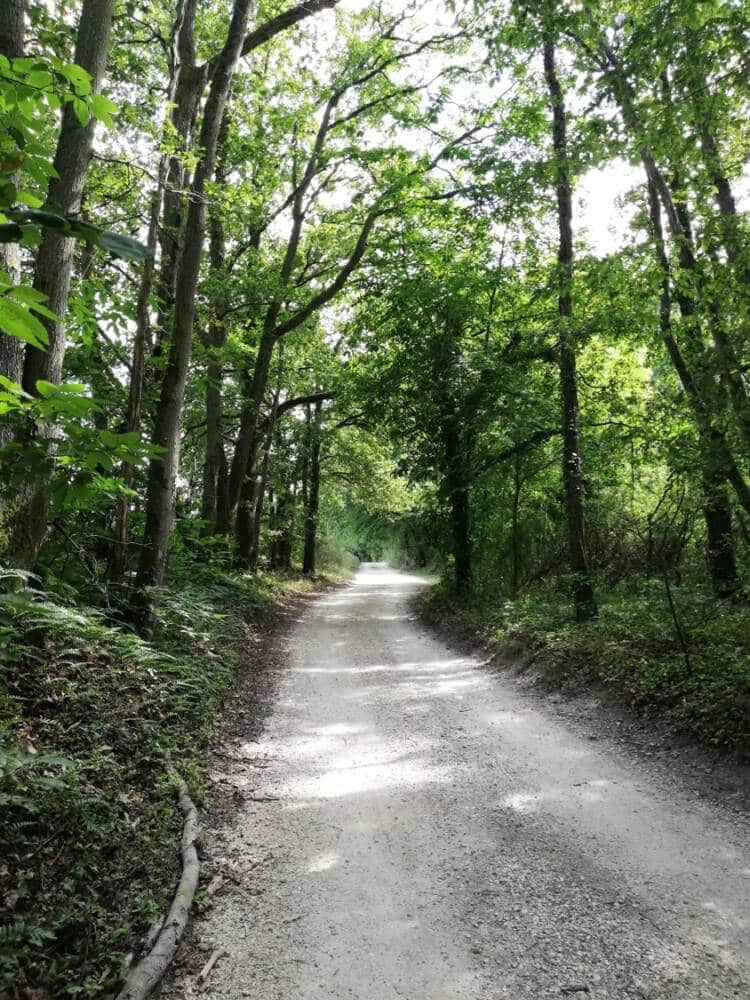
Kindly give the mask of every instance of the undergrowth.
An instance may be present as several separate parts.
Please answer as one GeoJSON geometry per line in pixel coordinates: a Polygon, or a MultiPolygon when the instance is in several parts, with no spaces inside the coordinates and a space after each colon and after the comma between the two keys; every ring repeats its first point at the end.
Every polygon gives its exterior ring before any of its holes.
{"type": "Polygon", "coordinates": [[[209,572],[157,596],[153,632],[147,642],[116,623],[111,610],[74,605],[72,596],[30,590],[0,596],[0,992],[0,997],[111,997],[118,989],[125,952],[164,908],[179,875],[178,838],[181,824],[169,775],[171,762],[192,787],[199,789],[204,754],[216,711],[239,666],[245,634],[258,611],[301,582],[265,574],[243,579],[209,572]]]}
{"type": "Polygon", "coordinates": [[[719,601],[692,586],[671,587],[677,622],[671,610],[663,581],[641,579],[606,593],[597,620],[584,624],[575,623],[569,601],[562,590],[551,585],[536,587],[514,601],[486,592],[461,601],[442,583],[424,599],[427,616],[479,637],[515,655],[523,651],[550,686],[580,690],[594,682],[604,685],[639,714],[665,717],[683,731],[708,744],[746,752],[750,749],[750,609],[746,603],[719,601]]]}

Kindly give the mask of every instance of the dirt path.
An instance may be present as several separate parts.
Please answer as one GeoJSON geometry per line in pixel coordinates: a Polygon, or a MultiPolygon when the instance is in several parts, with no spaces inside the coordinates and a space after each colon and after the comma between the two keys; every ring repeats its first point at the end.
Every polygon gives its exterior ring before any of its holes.
{"type": "Polygon", "coordinates": [[[236,758],[234,781],[247,791],[237,822],[210,835],[207,853],[234,873],[237,886],[220,891],[195,930],[207,958],[214,946],[226,949],[201,992],[187,974],[169,989],[168,996],[251,997],[257,1000],[533,1000],[565,996],[603,1000],[719,1000],[750,997],[750,859],[747,820],[667,787],[543,711],[533,695],[450,650],[409,614],[410,601],[421,581],[380,567],[367,567],[347,587],[317,599],[294,628],[274,710],[260,743],[240,744],[225,751],[236,758]]]}

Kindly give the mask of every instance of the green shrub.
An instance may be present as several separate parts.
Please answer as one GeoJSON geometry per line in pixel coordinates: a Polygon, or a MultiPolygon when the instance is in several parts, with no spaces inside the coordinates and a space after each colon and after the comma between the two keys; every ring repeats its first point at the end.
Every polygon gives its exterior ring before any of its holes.
{"type": "Polygon", "coordinates": [[[661,580],[631,580],[609,592],[603,590],[599,618],[587,624],[576,624],[564,590],[550,583],[536,587],[514,601],[485,592],[458,603],[444,583],[432,591],[426,601],[426,611],[432,618],[452,618],[459,627],[493,642],[528,649],[549,684],[579,689],[592,682],[603,683],[640,714],[664,716],[703,742],[736,750],[750,750],[750,609],[746,603],[719,601],[694,586],[672,587],[679,625],[688,646],[686,658],[661,580]]]}

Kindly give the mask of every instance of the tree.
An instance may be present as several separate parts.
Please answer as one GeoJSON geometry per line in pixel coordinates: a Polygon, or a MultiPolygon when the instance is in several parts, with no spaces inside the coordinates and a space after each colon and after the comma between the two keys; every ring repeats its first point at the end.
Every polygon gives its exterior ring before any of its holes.
{"type": "Polygon", "coordinates": [[[573,269],[572,192],[567,143],[566,116],[562,89],[559,82],[555,60],[555,43],[549,28],[544,29],[544,67],[553,115],[553,140],[559,236],[558,260],[559,270],[559,288],[558,305],[560,317],[559,346],[560,383],[562,404],[563,478],[565,487],[570,569],[573,577],[573,589],[577,621],[584,621],[596,616],[597,609],[588,567],[584,506],[584,484],[578,427],[579,411],[572,295],[573,269]]]}
{"type": "MultiPolygon", "coordinates": [[[[60,384],[65,348],[64,319],[67,307],[73,263],[74,238],[46,229],[35,260],[34,290],[42,296],[50,313],[43,318],[48,337],[46,348],[29,345],[25,354],[22,379],[23,390],[32,395],[37,394],[39,383],[60,384]]],[[[84,184],[94,136],[94,120],[75,98],[64,106],[47,201],[58,208],[63,215],[75,216],[81,210],[84,184]]],[[[85,0],[81,10],[76,42],[75,64],[89,76],[81,76],[76,88],[84,94],[98,94],[104,76],[114,7],[114,0],[85,0]]],[[[43,468],[40,475],[30,482],[23,502],[27,517],[17,521],[11,545],[12,562],[24,569],[33,568],[47,528],[49,503],[49,468],[43,468]]]]}

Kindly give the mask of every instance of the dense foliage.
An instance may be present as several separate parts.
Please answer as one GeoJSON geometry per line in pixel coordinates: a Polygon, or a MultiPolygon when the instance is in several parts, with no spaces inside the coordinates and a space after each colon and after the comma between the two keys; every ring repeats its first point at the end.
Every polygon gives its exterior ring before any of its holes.
{"type": "Polygon", "coordinates": [[[237,666],[244,624],[290,575],[372,558],[437,570],[444,578],[431,606],[485,633],[521,641],[558,673],[610,685],[642,710],[668,712],[677,723],[714,744],[746,748],[750,723],[750,619],[747,580],[750,539],[750,261],[746,204],[749,106],[747,10],[731,0],[607,0],[387,3],[182,0],[5,0],[0,6],[0,764],[0,805],[11,817],[1,863],[0,991],[111,996],[122,956],[169,886],[173,871],[156,868],[176,825],[167,768],[177,748],[192,782],[211,717],[237,666]],[[122,873],[138,863],[146,876],[123,888],[122,873]]]}

